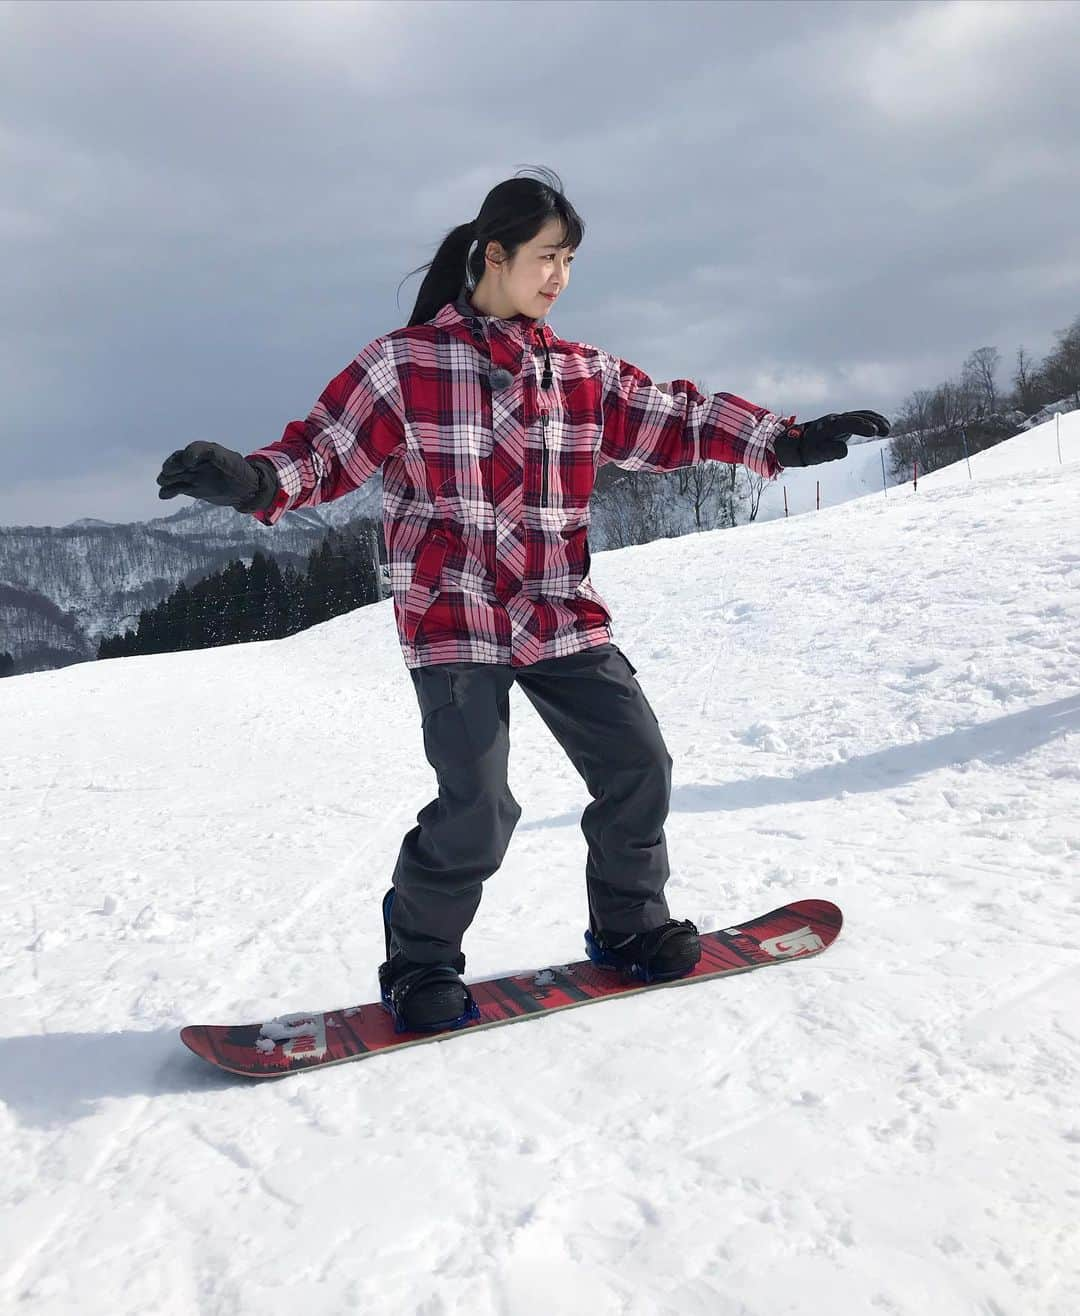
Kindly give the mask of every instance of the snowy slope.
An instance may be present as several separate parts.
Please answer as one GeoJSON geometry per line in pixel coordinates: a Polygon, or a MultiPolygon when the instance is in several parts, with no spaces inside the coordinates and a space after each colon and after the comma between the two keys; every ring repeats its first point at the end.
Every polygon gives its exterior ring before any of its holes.
{"type": "MultiPolygon", "coordinates": [[[[889,439],[850,445],[847,459],[808,468],[789,468],[763,491],[758,517],[759,522],[784,517],[784,493],[786,487],[789,516],[816,510],[819,483],[822,509],[872,494],[885,500],[896,483],[889,470],[889,439]],[[882,453],[886,472],[883,479],[882,453]]],[[[959,462],[929,476],[920,475],[919,482],[966,482],[977,474],[986,475],[1017,473],[1058,464],[1056,422],[1052,419],[1011,440],[972,457],[970,476],[966,462],[959,462]]],[[[1063,459],[1080,455],[1080,411],[1062,415],[1060,426],[1063,459]]]]}
{"type": "Polygon", "coordinates": [[[766,521],[785,517],[784,494],[786,488],[789,516],[815,511],[817,503],[817,484],[821,485],[821,508],[826,509],[872,494],[883,497],[882,452],[884,456],[888,488],[892,488],[895,482],[888,473],[890,440],[886,438],[849,446],[848,457],[843,460],[806,468],[787,468],[763,490],[757,520],[766,521]]]}
{"type": "MultiPolygon", "coordinates": [[[[1031,434],[978,457],[974,480],[938,477],[807,516],[594,555],[593,573],[674,755],[670,906],[710,930],[797,896],[822,895],[844,906],[846,931],[827,955],[799,966],[629,999],[266,1085],[224,1080],[181,1048],[174,1032],[182,1022],[241,1019],[374,997],[382,947],[377,908],[401,838],[434,788],[387,601],[281,642],[93,664],[0,682],[0,1131],[7,1155],[0,1190],[0,1311],[89,1316],[313,1313],[802,1315],[1073,1316],[1080,1308],[1080,571],[1080,432],[1064,462],[1032,462],[1031,434]]],[[[511,783],[525,813],[465,943],[470,977],[578,957],[584,920],[583,786],[519,690],[513,691],[511,783]]]]}
{"type": "Polygon", "coordinates": [[[1080,460],[1080,411],[1060,415],[1060,422],[1052,419],[1006,442],[974,455],[970,462],[970,476],[965,462],[957,463],[920,478],[920,485],[935,488],[967,483],[970,478],[984,478],[1053,470],[1061,463],[1080,460]]]}

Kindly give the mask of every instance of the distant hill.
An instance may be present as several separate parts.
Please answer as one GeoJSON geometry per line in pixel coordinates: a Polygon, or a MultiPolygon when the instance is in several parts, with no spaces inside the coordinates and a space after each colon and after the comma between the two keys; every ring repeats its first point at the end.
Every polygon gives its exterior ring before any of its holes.
{"type": "Polygon", "coordinates": [[[161,601],[181,583],[191,584],[236,558],[249,561],[257,550],[272,554],[281,564],[301,564],[332,527],[339,527],[360,516],[380,515],[381,480],[377,477],[360,490],[328,506],[289,513],[272,529],[231,509],[188,500],[169,516],[122,524],[84,517],[63,527],[0,527],[0,651],[13,654],[19,672],[59,668],[94,657],[99,637],[135,625],[140,610],[161,601]]]}

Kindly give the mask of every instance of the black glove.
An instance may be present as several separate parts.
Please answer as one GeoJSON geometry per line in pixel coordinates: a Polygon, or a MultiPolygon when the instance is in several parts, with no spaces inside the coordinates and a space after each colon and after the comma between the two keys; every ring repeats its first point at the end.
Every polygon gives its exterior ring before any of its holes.
{"type": "Polygon", "coordinates": [[[884,437],[890,432],[890,424],[884,416],[868,409],[837,414],[832,413],[806,423],[789,425],[785,432],[776,438],[774,448],[777,459],[782,467],[802,467],[847,457],[846,440],[854,434],[866,437],[884,437]]]}
{"type": "Polygon", "coordinates": [[[215,443],[196,441],[170,455],[165,461],[157,478],[160,499],[168,499],[183,494],[220,506],[232,506],[236,511],[251,512],[268,508],[275,499],[279,486],[272,464],[262,459],[246,459],[240,454],[215,443]]]}

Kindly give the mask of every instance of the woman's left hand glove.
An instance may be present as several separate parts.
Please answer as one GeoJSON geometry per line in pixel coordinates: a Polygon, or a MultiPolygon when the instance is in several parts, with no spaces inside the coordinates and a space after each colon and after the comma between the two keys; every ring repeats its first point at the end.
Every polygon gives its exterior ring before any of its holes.
{"type": "Polygon", "coordinates": [[[776,458],[782,467],[804,467],[846,457],[848,452],[846,440],[854,434],[870,438],[887,436],[891,426],[885,417],[871,410],[859,410],[836,414],[832,413],[806,423],[789,425],[785,432],[776,438],[774,445],[776,458]]]}

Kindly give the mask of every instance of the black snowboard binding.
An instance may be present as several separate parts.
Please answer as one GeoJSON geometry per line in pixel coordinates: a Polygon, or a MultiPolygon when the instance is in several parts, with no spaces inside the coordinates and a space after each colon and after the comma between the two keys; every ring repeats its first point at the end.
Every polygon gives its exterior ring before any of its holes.
{"type": "Polygon", "coordinates": [[[683,977],[690,973],[700,960],[701,950],[698,929],[690,920],[669,920],[657,928],[639,934],[606,934],[590,929],[584,934],[588,957],[598,967],[618,970],[644,982],[663,981],[683,977]]]}
{"type": "Polygon", "coordinates": [[[464,970],[464,956],[460,953],[454,960],[440,963],[419,963],[409,960],[399,951],[392,952],[390,921],[394,892],[392,888],[384,896],[382,904],[387,959],[379,968],[380,993],[383,1005],[392,1014],[396,1033],[419,1031],[439,1031],[459,1028],[480,1018],[480,1012],[469,990],[459,976],[464,970]]]}

